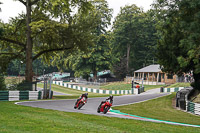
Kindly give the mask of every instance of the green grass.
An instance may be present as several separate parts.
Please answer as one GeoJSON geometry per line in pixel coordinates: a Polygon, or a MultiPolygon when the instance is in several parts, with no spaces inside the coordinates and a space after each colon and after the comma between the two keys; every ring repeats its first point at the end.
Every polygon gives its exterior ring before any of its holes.
{"type": "MultiPolygon", "coordinates": [[[[86,93],[86,92],[74,89],[72,89],[65,87],[57,85],[52,85],[52,90],[58,92],[59,92],[67,94],[72,94],[70,95],[54,96],[53,95],[53,99],[77,99],[81,94],[86,93]]],[[[104,94],[94,93],[88,92],[88,94],[89,98],[96,97],[106,97],[110,96],[108,94],[104,94]]],[[[43,88],[43,84],[38,84],[37,86],[41,88],[43,88]]],[[[120,96],[118,95],[113,95],[116,96],[120,96]]]]}
{"type": "MultiPolygon", "coordinates": [[[[132,86],[132,84],[120,83],[122,82],[118,83],[111,83],[107,85],[101,86],[101,89],[108,90],[130,90],[132,86]]],[[[144,85],[145,91],[152,89],[163,87],[165,85],[144,85]]]]}
{"type": "Polygon", "coordinates": [[[145,91],[157,88],[163,87],[165,85],[144,85],[144,89],[145,91]]]}
{"type": "MultiPolygon", "coordinates": [[[[82,94],[86,92],[78,90],[65,87],[57,85],[52,85],[52,90],[58,92],[64,93],[66,94],[70,94],[73,96],[54,96],[54,98],[61,99],[63,98],[66,99],[74,98],[81,95],[82,94]]],[[[112,84],[108,85],[103,89],[114,90],[129,90],[131,88],[131,84],[124,84],[120,83],[122,84],[112,84]]],[[[104,94],[94,93],[88,92],[90,98],[91,97],[102,97],[106,96],[105,97],[109,96],[108,94],[104,94]]],[[[145,89],[145,91],[149,90],[150,89],[159,88],[163,86],[161,85],[144,85],[145,89]]],[[[43,84],[38,84],[37,86],[41,88],[43,88],[43,84]]],[[[117,96],[119,95],[114,95],[117,96]]]]}
{"type": "Polygon", "coordinates": [[[52,110],[43,109],[16,105],[12,102],[0,102],[1,107],[0,110],[0,132],[5,133],[23,133],[21,132],[30,133],[42,133],[46,132],[51,133],[74,133],[72,132],[83,133],[89,132],[93,133],[96,132],[103,133],[107,132],[118,133],[134,133],[132,132],[139,133],[170,133],[174,132],[179,133],[196,133],[200,132],[200,128],[196,128],[179,126],[171,125],[160,123],[154,123],[142,121],[133,120],[125,119],[115,118],[100,116],[90,115],[78,113],[74,113],[64,112],[52,110]]]}
{"type": "MultiPolygon", "coordinates": [[[[60,95],[56,96],[53,96],[53,99],[57,99],[55,100],[60,99],[76,99],[81,95],[60,95]]],[[[89,94],[88,96],[89,98],[102,97],[108,97],[111,95],[107,94],[97,94],[93,93],[95,94],[89,94]]],[[[120,96],[118,95],[112,95],[115,96],[120,96]]]]}
{"type": "Polygon", "coordinates": [[[172,104],[172,100],[175,96],[175,93],[172,94],[164,97],[163,97],[156,99],[151,100],[144,102],[130,105],[115,107],[112,109],[120,110],[121,112],[131,114],[140,116],[145,117],[157,119],[169,121],[184,123],[191,124],[200,125],[200,116],[196,116],[173,108],[172,104]]]}
{"type": "Polygon", "coordinates": [[[6,85],[11,84],[17,84],[23,81],[24,79],[24,77],[23,76],[17,77],[18,76],[14,77],[5,77],[5,83],[6,85]]]}
{"type": "Polygon", "coordinates": [[[167,87],[168,88],[181,87],[190,87],[190,83],[176,83],[174,84],[173,84],[167,87]]]}
{"type": "MultiPolygon", "coordinates": [[[[75,95],[79,95],[83,93],[83,91],[79,91],[79,90],[72,89],[65,87],[57,85],[53,85],[52,83],[52,90],[55,91],[63,93],[75,95]]],[[[38,84],[38,87],[43,88],[43,84],[38,84]]]]}

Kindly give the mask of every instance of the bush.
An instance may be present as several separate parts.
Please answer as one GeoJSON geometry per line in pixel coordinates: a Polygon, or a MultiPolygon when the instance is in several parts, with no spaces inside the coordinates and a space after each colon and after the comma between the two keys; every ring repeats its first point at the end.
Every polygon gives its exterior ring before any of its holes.
{"type": "Polygon", "coordinates": [[[30,82],[28,82],[24,80],[20,83],[18,85],[17,83],[16,90],[30,90],[31,92],[32,88],[32,83],[30,82]]]}
{"type": "Polygon", "coordinates": [[[10,90],[16,90],[18,82],[16,81],[19,79],[16,78],[12,78],[14,79],[10,79],[7,85],[7,89],[10,90]]]}

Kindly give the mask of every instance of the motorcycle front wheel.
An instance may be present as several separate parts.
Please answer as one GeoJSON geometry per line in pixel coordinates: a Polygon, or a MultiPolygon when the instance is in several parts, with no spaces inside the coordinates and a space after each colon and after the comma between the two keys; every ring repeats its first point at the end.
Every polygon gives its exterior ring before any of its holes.
{"type": "Polygon", "coordinates": [[[78,109],[82,109],[80,108],[85,104],[81,103],[80,103],[78,109]]]}
{"type": "Polygon", "coordinates": [[[105,106],[104,109],[103,113],[106,114],[110,108],[111,107],[105,106]]]}

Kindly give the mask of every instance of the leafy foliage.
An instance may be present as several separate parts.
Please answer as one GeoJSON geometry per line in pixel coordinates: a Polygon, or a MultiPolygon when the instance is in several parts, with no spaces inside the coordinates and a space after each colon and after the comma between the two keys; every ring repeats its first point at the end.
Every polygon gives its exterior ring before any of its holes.
{"type": "Polygon", "coordinates": [[[199,25],[200,19],[199,20],[200,8],[200,4],[198,0],[191,0],[193,1],[185,0],[157,0],[154,6],[157,16],[159,20],[158,30],[158,34],[160,39],[158,42],[158,53],[159,63],[163,66],[163,70],[168,72],[180,74],[190,72],[192,71],[195,81],[195,88],[200,89],[200,44],[200,39],[199,41],[200,33],[200,29],[199,25]]]}
{"type": "MultiPolygon", "coordinates": [[[[123,7],[118,15],[115,20],[113,28],[114,39],[113,44],[114,49],[114,53],[122,62],[126,59],[126,69],[125,75],[127,74],[131,74],[131,71],[133,71],[142,67],[142,66],[152,64],[151,60],[155,58],[155,54],[154,56],[155,51],[156,39],[155,32],[156,34],[155,25],[155,21],[156,20],[152,19],[152,15],[151,12],[144,13],[142,9],[138,8],[137,6],[133,4],[133,5],[123,7]]],[[[125,69],[121,69],[122,72],[125,69]]],[[[119,63],[120,61],[116,62],[119,63]]],[[[116,71],[118,74],[119,72],[116,71]]]]}
{"type": "Polygon", "coordinates": [[[93,21],[96,25],[91,33],[92,33],[94,38],[93,41],[93,45],[87,47],[87,51],[83,52],[79,50],[75,51],[71,54],[67,53],[66,52],[64,56],[61,56],[65,59],[57,62],[57,58],[62,59],[59,57],[55,58],[54,60],[56,65],[61,66],[61,64],[63,64],[70,69],[71,69],[75,72],[75,76],[85,76],[85,78],[88,78],[90,73],[93,73],[96,80],[97,76],[97,71],[106,70],[104,69],[109,69],[111,64],[111,45],[110,40],[111,36],[107,33],[106,29],[110,23],[112,10],[108,8],[108,3],[104,0],[95,0],[92,4],[94,5],[94,9],[91,13],[90,11],[89,14],[86,18],[91,19],[90,17],[94,15],[96,17],[92,19],[96,21],[93,21]]]}
{"type": "Polygon", "coordinates": [[[2,36],[0,36],[0,43],[2,44],[0,48],[0,58],[3,63],[1,65],[4,70],[5,71],[12,59],[17,59],[24,60],[26,64],[26,69],[25,73],[26,77],[26,80],[31,81],[33,76],[32,63],[35,60],[40,57],[45,61],[49,63],[53,56],[57,54],[57,52],[62,51],[66,51],[70,52],[74,49],[79,49],[84,50],[87,46],[91,45],[92,39],[92,34],[90,34],[94,24],[93,19],[85,19],[85,13],[92,8],[91,3],[86,0],[48,0],[50,1],[42,0],[18,0],[26,6],[27,12],[26,14],[21,13],[18,17],[12,18],[8,24],[1,23],[3,26],[4,31],[2,36]],[[74,10],[77,9],[77,11],[74,10]]]}

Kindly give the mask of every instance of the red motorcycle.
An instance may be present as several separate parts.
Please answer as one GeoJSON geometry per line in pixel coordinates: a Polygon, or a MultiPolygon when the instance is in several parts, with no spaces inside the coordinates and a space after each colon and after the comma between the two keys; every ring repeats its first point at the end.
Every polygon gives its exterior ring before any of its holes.
{"type": "Polygon", "coordinates": [[[112,105],[112,103],[110,103],[110,102],[106,100],[105,103],[104,103],[100,106],[98,107],[97,111],[98,113],[103,112],[105,114],[106,114],[112,105]]]}
{"type": "Polygon", "coordinates": [[[80,100],[75,104],[74,109],[79,108],[77,109],[81,109],[83,106],[83,104],[84,106],[86,102],[86,98],[84,97],[82,97],[81,100],[80,100]]]}

